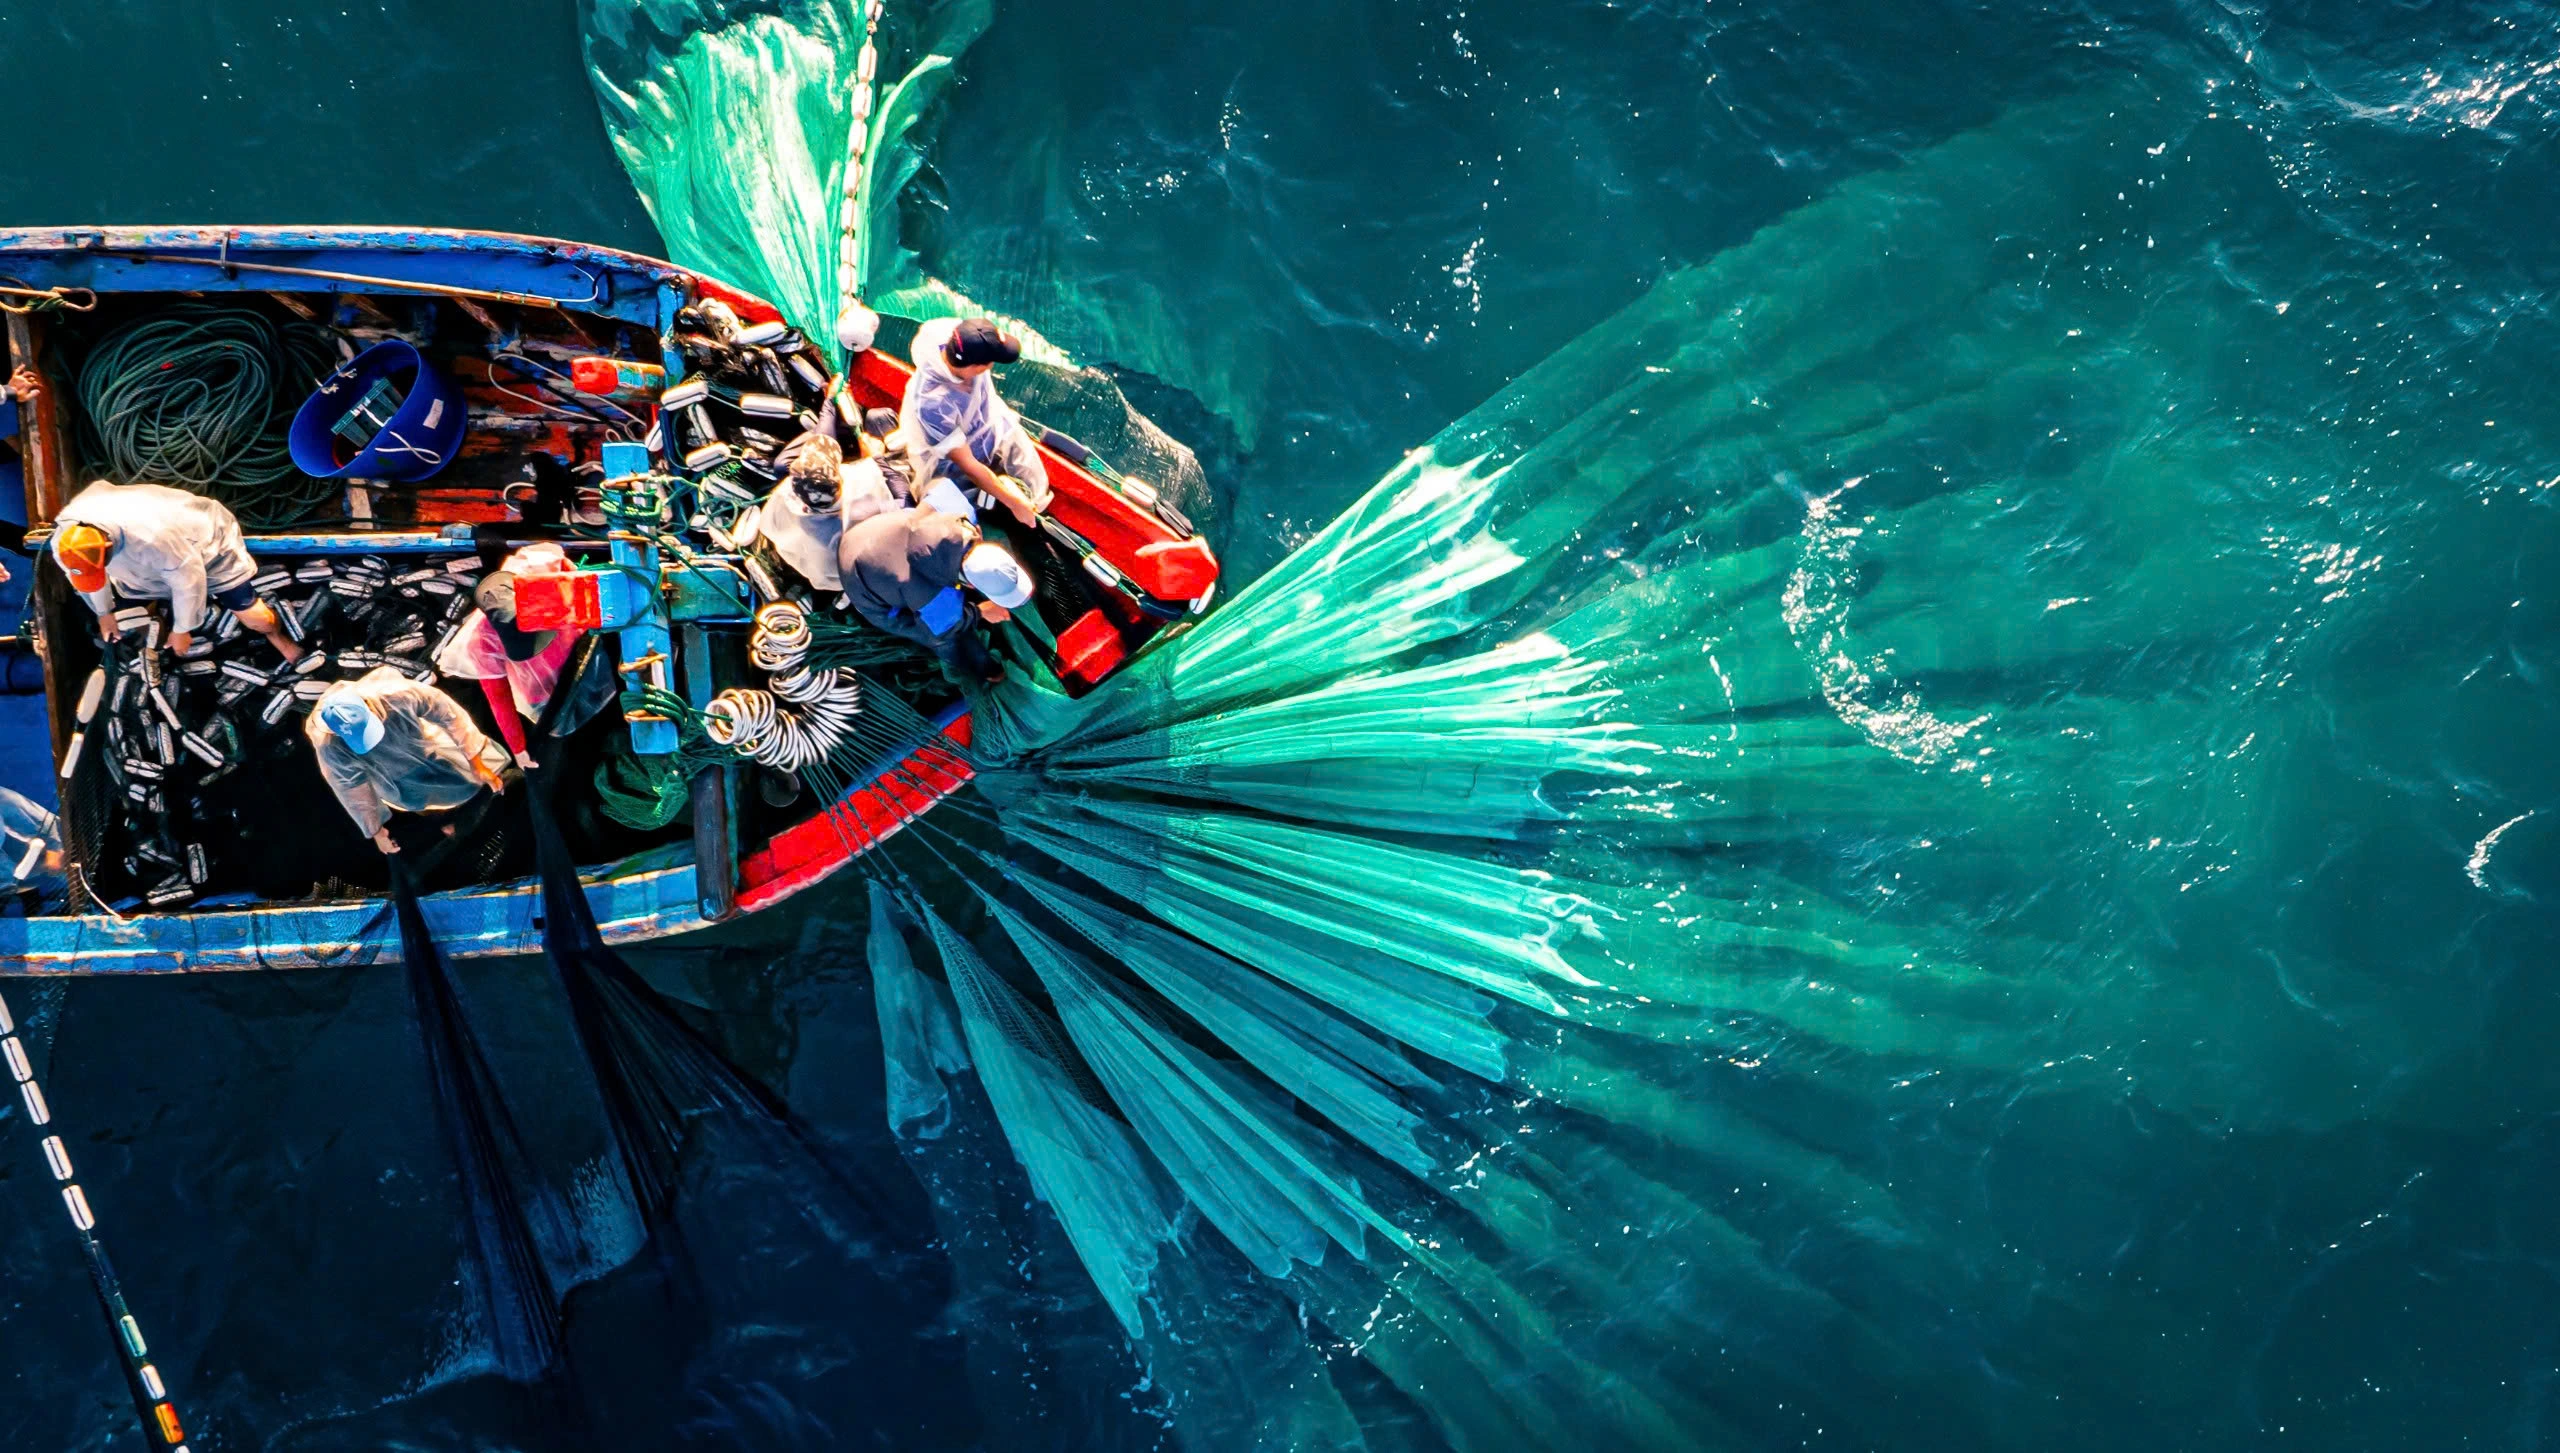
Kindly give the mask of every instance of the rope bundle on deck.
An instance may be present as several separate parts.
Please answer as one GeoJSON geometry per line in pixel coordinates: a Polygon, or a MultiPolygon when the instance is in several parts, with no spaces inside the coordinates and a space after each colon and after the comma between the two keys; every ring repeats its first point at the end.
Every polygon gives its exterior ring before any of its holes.
{"type": "Polygon", "coordinates": [[[842,667],[812,670],[805,664],[813,632],[801,606],[783,601],[760,609],[748,648],[752,665],[768,674],[769,689],[733,688],[719,694],[703,711],[704,732],[714,742],[762,765],[784,771],[802,771],[828,759],[847,741],[861,706],[861,686],[855,671],[842,667]]]}
{"type": "Polygon", "coordinates": [[[251,528],[297,523],[336,495],[336,485],[304,476],[290,459],[285,437],[297,408],[336,362],[323,332],[298,321],[279,324],[254,308],[199,302],[175,306],[119,328],[101,340],[79,370],[77,382],[84,455],[118,481],[160,483],[189,489],[222,501],[251,528]]]}

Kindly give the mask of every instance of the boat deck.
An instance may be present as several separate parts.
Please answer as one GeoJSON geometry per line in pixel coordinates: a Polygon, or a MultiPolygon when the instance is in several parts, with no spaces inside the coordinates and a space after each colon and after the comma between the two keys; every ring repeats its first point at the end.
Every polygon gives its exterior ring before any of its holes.
{"type": "MultiPolygon", "coordinates": [[[[7,319],[7,353],[52,379],[24,411],[0,401],[0,546],[41,548],[57,511],[91,476],[65,365],[169,308],[265,319],[266,349],[291,362],[315,333],[351,362],[396,338],[469,420],[448,458],[410,479],[348,479],[341,498],[305,489],[352,474],[365,454],[307,479],[264,519],[241,518],[251,553],[292,576],[267,585],[318,662],[287,679],[252,640],[223,635],[145,702],[122,688],[154,668],[141,657],[75,720],[72,703],[109,657],[58,569],[32,560],[0,589],[0,611],[51,645],[43,659],[16,648],[43,690],[0,679],[0,783],[60,813],[76,912],[0,918],[0,976],[261,970],[365,963],[398,951],[379,863],[308,780],[267,775],[301,751],[291,717],[327,678],[390,664],[422,680],[453,609],[408,604],[436,584],[392,567],[409,557],[468,581],[527,539],[557,539],[596,577],[585,620],[619,671],[694,711],[765,679],[747,652],[753,602],[792,594],[732,532],[772,480],[775,457],[838,380],[864,406],[895,406],[909,371],[889,350],[835,357],[787,327],[772,305],[660,260],[539,238],[421,228],[0,228],[0,279],[56,295],[7,319]],[[574,375],[601,360],[616,394],[588,396],[574,375]],[[662,412],[651,383],[703,385],[662,412]]],[[[937,677],[881,667],[888,689],[927,718],[832,803],[805,791],[801,775],[745,761],[694,769],[681,816],[629,810],[637,787],[573,799],[562,820],[594,911],[608,940],[657,939],[767,908],[828,879],[970,782],[968,718],[937,677]]],[[[1041,523],[1009,540],[1036,577],[1022,644],[1071,696],[1083,694],[1209,607],[1219,569],[1213,552],[1173,503],[1066,434],[1038,433],[1055,495],[1041,523]]],[[[444,883],[489,879],[425,899],[430,928],[458,956],[525,954],[541,947],[541,896],[503,831],[445,864],[444,883]]],[[[644,760],[680,749],[664,707],[626,716],[613,706],[571,724],[548,770],[603,783],[613,752],[644,760]]],[[[466,714],[484,715],[483,692],[454,691],[466,714]]]]}

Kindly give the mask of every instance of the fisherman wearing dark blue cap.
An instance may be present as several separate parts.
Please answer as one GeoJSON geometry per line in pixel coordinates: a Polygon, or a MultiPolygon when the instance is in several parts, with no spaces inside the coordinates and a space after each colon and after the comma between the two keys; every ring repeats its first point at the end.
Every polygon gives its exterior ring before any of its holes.
{"type": "Polygon", "coordinates": [[[991,369],[1020,359],[1021,344],[988,318],[934,320],[918,330],[912,353],[915,369],[900,406],[900,431],[912,458],[918,495],[937,477],[949,478],[1000,503],[1024,526],[1034,526],[1051,493],[1045,465],[1018,416],[997,394],[991,369]]]}

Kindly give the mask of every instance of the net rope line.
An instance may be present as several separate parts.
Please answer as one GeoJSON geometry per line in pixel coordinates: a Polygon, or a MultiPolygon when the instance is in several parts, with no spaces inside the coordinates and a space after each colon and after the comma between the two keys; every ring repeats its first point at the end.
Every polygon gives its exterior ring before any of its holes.
{"type": "Polygon", "coordinates": [[[815,820],[823,822],[847,861],[861,862],[908,826],[921,824],[936,807],[949,805],[982,818],[985,812],[964,801],[960,794],[971,785],[977,766],[964,747],[888,692],[876,690],[866,701],[892,719],[887,722],[866,720],[867,730],[858,730],[856,744],[868,748],[876,758],[861,781],[838,768],[827,775],[842,779],[818,782],[824,804],[815,820]],[[887,819],[875,826],[861,809],[866,801],[887,819]]]}
{"type": "Polygon", "coordinates": [[[749,643],[750,665],[767,676],[767,686],[728,688],[698,710],[666,690],[641,687],[625,693],[625,702],[678,723],[682,741],[671,769],[643,770],[657,785],[617,784],[615,791],[635,796],[662,795],[706,766],[745,761],[797,776],[820,797],[817,817],[847,860],[857,858],[967,785],[976,765],[966,750],[893,693],[865,681],[854,665],[812,666],[811,659],[829,654],[828,633],[797,602],[779,601],[759,608],[749,643]]]}
{"type": "MultiPolygon", "coordinates": [[[[39,1146],[88,1261],[93,1287],[114,1330],[130,1388],[138,1392],[137,1407],[154,1448],[188,1453],[182,1424],[161,1374],[148,1359],[148,1343],[129,1307],[97,1232],[97,1220],[59,1133],[46,1132],[39,1146]]],[[[52,1112],[5,999],[0,997],[0,1055],[18,1088],[30,1126],[42,1132],[52,1123],[52,1112]]]]}
{"type": "Polygon", "coordinates": [[[858,58],[851,100],[852,111],[847,140],[848,155],[843,186],[837,278],[840,310],[849,310],[860,302],[862,287],[862,233],[866,203],[871,118],[876,99],[878,60],[877,36],[886,0],[866,0],[864,40],[858,58]]]}
{"type": "Polygon", "coordinates": [[[32,288],[21,278],[0,276],[0,312],[23,315],[56,310],[79,312],[93,312],[98,302],[97,293],[85,287],[56,285],[41,289],[32,288]]]}

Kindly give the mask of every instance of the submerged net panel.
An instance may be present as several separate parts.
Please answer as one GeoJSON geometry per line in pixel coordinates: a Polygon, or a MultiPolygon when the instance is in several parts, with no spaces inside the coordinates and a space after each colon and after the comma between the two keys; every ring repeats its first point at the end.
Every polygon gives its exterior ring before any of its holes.
{"type": "MultiPolygon", "coordinates": [[[[525,1147],[483,1049],[466,1018],[446,960],[426,926],[413,873],[395,861],[392,872],[395,910],[410,992],[442,1133],[454,1163],[466,1211],[466,1241],[475,1263],[479,1314],[500,1372],[517,1382],[537,1382],[550,1372],[560,1352],[561,1293],[544,1260],[535,1217],[554,1209],[551,1202],[527,1191],[525,1147]]],[[[555,1245],[566,1238],[558,1224],[547,1224],[555,1245]]]]}
{"type": "Polygon", "coordinates": [[[996,974],[969,942],[920,899],[907,900],[908,915],[923,924],[941,960],[958,1006],[970,1058],[1036,1194],[1055,1212],[1107,1304],[1132,1338],[1144,1329],[1141,1307],[1164,1249],[1178,1232],[1173,1202],[1154,1162],[1127,1125],[1103,1107],[1103,1098],[1054,1019],[996,974]]]}
{"type": "Polygon", "coordinates": [[[870,917],[866,949],[887,1074],[886,1108],[890,1129],[903,1139],[938,1138],[949,1121],[950,1105],[944,1075],[971,1066],[949,990],[918,971],[898,921],[895,895],[876,879],[870,886],[870,917]]]}
{"type": "MultiPolygon", "coordinates": [[[[1824,1067],[1826,1087],[2059,1068],[2178,1108],[2317,1126],[2353,1116],[2439,1012],[2393,985],[2354,985],[2354,1041],[2294,1037],[2264,975],[2200,981],[2144,926],[2175,912],[2138,862],[2094,889],[2129,920],[2121,948],[2084,955],[2043,934],[2055,913],[1956,881],[1986,863],[2022,882],[2121,858],[2116,814],[2222,808],[2195,841],[2250,826],[2258,761],[2206,767],[2208,789],[2176,795],[2123,768],[2110,733],[2161,741],[2190,717],[2238,742],[2312,653],[2273,651],[2228,703],[2160,700],[2141,663],[2229,649],[2230,623],[2324,588],[2297,558],[2211,525],[2225,481],[2326,478],[2338,449],[2305,430],[2158,423],[2182,392],[2196,310],[2250,302],[2147,297],[2109,265],[2174,232],[2133,182],[2178,120],[2167,102],[2111,90],[2027,109],[1837,192],[1714,261],[1678,272],[1418,451],[1341,517],[1199,625],[1079,702],[1018,673],[972,702],[1021,902],[996,911],[1119,1115],[1201,1218],[1327,1325],[1383,1328],[1359,1352],[1460,1442],[1607,1436],[1628,1446],[1767,1445],[1769,1393],[1813,1366],[1853,1367],[1911,1415],[1981,1426],[2022,1411],[1915,1328],[2020,1290],[1964,1226],[1925,1231],[1872,1150],[1819,1143],[1764,1106],[1697,1095],[1698,1061],[1824,1067]],[[1669,1306],[1627,1306],[1625,1226],[1653,1227],[1649,1251],[1752,1309],[1747,1346],[1669,1306]],[[1952,911],[1905,910],[1866,854],[1894,831],[1924,847],[1952,911]],[[1371,1257],[1307,1259],[1305,1227],[1371,1210],[1371,1257]],[[2009,255],[2007,238],[2087,236],[2069,268],[2009,255]],[[1947,572],[1947,560],[2005,562],[1998,589],[1947,572]],[[1335,1183],[1289,1150],[1315,1124],[1335,1183]],[[1361,1042],[1392,1047],[1412,1076],[1358,1057],[1361,1042]],[[2056,336],[2111,340],[2057,362],[2056,336]],[[1923,830],[1955,820],[1969,840],[1937,844],[1923,830]],[[1681,1347],[1732,1346],[1712,1367],[1681,1347]]],[[[1829,1395],[1822,1413],[1885,1443],[1893,1417],[1829,1395]]]]}
{"type": "MultiPolygon", "coordinates": [[[[2052,1442],[2036,1413],[1981,1381],[1962,1308],[2033,1298],[2039,1272],[1961,1226],[1921,1232],[1873,1148],[1823,1142],[1747,1092],[1761,1065],[1852,1066],[1826,1085],[2056,1066],[2182,1108],[2322,1126],[2354,1115],[2442,1012],[2386,986],[2351,985],[2353,1036],[2303,1043],[2260,977],[2202,984],[2143,945],[2161,901],[2122,888],[2129,945],[2113,956],[2066,953],[2030,904],[1975,903],[2002,931],[1895,910],[1867,861],[1824,861],[1819,842],[1966,821],[1933,864],[2124,862],[2088,848],[2148,785],[2108,751],[2106,727],[2267,709],[2273,685],[2209,705],[2154,700],[2133,668],[2149,654],[2229,650],[2227,623],[2314,589],[2301,560],[2213,529],[2216,481],[2325,477],[2341,460],[2313,431],[2161,424],[2186,374],[2234,368],[2191,351],[2255,300],[2153,296],[2131,258],[2204,235],[2149,185],[2161,138],[2193,129],[2176,102],[2105,86],[2029,109],[1842,188],[1711,262],[1681,269],[1430,442],[1302,548],[1088,698],[1072,702],[1022,670],[972,703],[1013,872],[989,914],[1022,962],[1004,972],[920,903],[969,1053],[1005,1134],[1126,1331],[1219,1338],[1238,1299],[1180,1272],[1224,1247],[1409,1398],[1455,1446],[1772,1446],[1800,1435],[1767,1408],[1806,1397],[1852,1441],[1901,1442],[1899,1419],[2052,1442]],[[2019,562],[1996,590],[1948,577],[1946,560],[2019,562]],[[1666,1266],[1699,1284],[1679,1299],[1626,1295],[1666,1266]],[[1856,1405],[1805,1387],[1813,1367],[1879,1394],[1856,1405]],[[1733,1067],[1733,1098],[1698,1094],[1701,1061],[1733,1067]],[[2080,243],[2059,260],[2015,253],[2022,237],[2080,243]],[[2057,336],[2109,341],[2057,359],[2057,336]]],[[[621,147],[679,257],[777,297],[805,325],[822,326],[832,259],[808,219],[836,215],[824,145],[848,12],[716,5],[589,2],[592,61],[621,147]],[[776,180],[757,196],[700,173],[734,141],[776,180]]],[[[908,959],[879,951],[884,1031],[921,1117],[944,1070],[908,959]]],[[[917,317],[966,307],[958,292],[888,260],[875,224],[855,268],[876,299],[917,317]]],[[[946,67],[908,45],[872,121],[905,136],[946,67]]],[[[1034,415],[1082,434],[1065,391],[1025,369],[1017,390],[1034,415]]],[[[2251,801],[2256,762],[2210,769],[2225,800],[2251,801]]],[[[2291,646],[2253,665],[2277,684],[2300,662],[2291,646]]]]}

